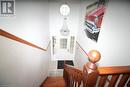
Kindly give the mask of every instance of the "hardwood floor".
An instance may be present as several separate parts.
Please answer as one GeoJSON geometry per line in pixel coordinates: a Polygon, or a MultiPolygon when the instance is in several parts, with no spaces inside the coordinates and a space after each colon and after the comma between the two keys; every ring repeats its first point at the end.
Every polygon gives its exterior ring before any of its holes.
{"type": "Polygon", "coordinates": [[[65,82],[63,77],[48,77],[44,84],[43,83],[42,87],[66,87],[65,82]]]}

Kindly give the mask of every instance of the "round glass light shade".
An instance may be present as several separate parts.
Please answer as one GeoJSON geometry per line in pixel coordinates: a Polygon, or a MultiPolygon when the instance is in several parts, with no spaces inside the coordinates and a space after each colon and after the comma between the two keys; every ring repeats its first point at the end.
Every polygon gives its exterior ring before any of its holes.
{"type": "Polygon", "coordinates": [[[60,12],[63,16],[67,16],[70,12],[70,8],[67,4],[63,4],[60,8],[60,12]]]}
{"type": "Polygon", "coordinates": [[[70,29],[69,31],[68,26],[66,22],[67,22],[65,18],[63,24],[61,31],[60,29],[60,32],[62,36],[68,36],[70,32],[70,29]]]}

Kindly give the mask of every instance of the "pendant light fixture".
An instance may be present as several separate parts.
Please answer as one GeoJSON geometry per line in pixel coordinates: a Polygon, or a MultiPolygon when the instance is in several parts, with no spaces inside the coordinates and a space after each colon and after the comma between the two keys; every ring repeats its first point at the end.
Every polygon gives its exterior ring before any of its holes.
{"type": "Polygon", "coordinates": [[[68,16],[70,12],[70,8],[65,1],[65,4],[61,5],[60,10],[61,15],[64,17],[63,22],[62,28],[61,28],[60,32],[62,36],[68,36],[70,32],[69,28],[68,30],[67,20],[67,16],[68,16]]]}

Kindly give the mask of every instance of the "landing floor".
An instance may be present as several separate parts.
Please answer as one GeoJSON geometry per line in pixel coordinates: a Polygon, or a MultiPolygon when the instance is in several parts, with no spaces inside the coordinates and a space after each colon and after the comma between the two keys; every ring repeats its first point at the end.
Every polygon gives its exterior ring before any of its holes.
{"type": "Polygon", "coordinates": [[[63,77],[48,77],[46,81],[45,82],[42,87],[66,87],[65,82],[63,77]]]}

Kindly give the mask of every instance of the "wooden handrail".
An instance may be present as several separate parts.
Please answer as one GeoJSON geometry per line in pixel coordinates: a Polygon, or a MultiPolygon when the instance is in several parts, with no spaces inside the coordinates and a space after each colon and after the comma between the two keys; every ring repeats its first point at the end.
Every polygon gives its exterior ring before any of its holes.
{"type": "Polygon", "coordinates": [[[0,35],[5,37],[16,41],[30,46],[44,51],[47,51],[50,44],[50,40],[47,47],[46,49],[45,49],[34,44],[23,39],[12,34],[1,29],[0,30],[0,35]]]}
{"type": "Polygon", "coordinates": [[[83,49],[83,48],[78,42],[77,40],[76,42],[79,47],[85,54],[86,55],[88,56],[87,52],[83,49]]]}
{"type": "Polygon", "coordinates": [[[105,87],[106,83],[106,81],[108,86],[106,87],[115,87],[116,83],[117,85],[117,87],[125,87],[123,86],[127,85],[127,87],[130,87],[130,66],[117,66],[103,67],[99,67],[96,65],[96,61],[97,62],[99,61],[101,56],[99,52],[94,50],[93,50],[88,53],[89,55],[89,62],[84,65],[83,70],[83,83],[84,87],[95,87],[96,84],[97,86],[98,87],[105,87]],[[92,55],[94,54],[95,56],[92,55]]]}
{"type": "Polygon", "coordinates": [[[82,72],[81,70],[77,69],[73,66],[67,65],[65,63],[64,70],[64,78],[66,81],[67,87],[75,87],[75,85],[74,83],[78,83],[79,81],[79,84],[75,84],[78,85],[78,87],[82,87],[81,84],[82,80],[83,82],[83,87],[95,87],[96,83],[97,85],[97,87],[105,87],[106,81],[108,85],[107,87],[115,87],[115,86],[117,82],[118,87],[124,87],[124,85],[127,85],[127,87],[130,87],[130,66],[119,66],[103,67],[99,67],[96,69],[94,66],[93,69],[90,69],[93,67],[90,68],[91,64],[90,66],[91,63],[90,62],[84,67],[88,68],[86,70],[82,72]],[[75,77],[79,77],[80,79],[75,78],[75,77]],[[98,70],[97,73],[95,71],[96,70],[98,70]],[[80,75],[77,74],[80,73],[80,75]],[[111,76],[110,78],[108,77],[111,76]],[[100,79],[95,79],[98,78],[100,79]],[[93,70],[94,69],[95,69],[94,71],[93,70]],[[122,78],[119,78],[120,77],[122,78]],[[88,79],[85,79],[86,78],[88,79]]]}
{"type": "Polygon", "coordinates": [[[82,87],[80,83],[83,82],[83,87],[105,87],[107,85],[108,85],[107,87],[115,87],[117,84],[117,87],[122,87],[127,86],[125,87],[130,87],[130,65],[126,66],[114,66],[102,67],[98,67],[95,63],[99,61],[101,56],[99,52],[95,50],[90,51],[88,54],[85,51],[78,42],[76,42],[81,50],[86,54],[87,54],[89,60],[90,61],[85,64],[84,63],[83,70],[81,70],[80,71],[80,75],[78,75],[77,71],[78,73],[79,69],[76,69],[76,68],[69,65],[65,65],[64,68],[64,78],[66,82],[67,86],[68,87],[72,87],[77,87],[77,85],[75,86],[74,83],[77,83],[78,83],[78,87],[81,87],[82,87]],[[80,76],[81,76],[81,72],[82,74],[82,78],[81,78],[77,80],[78,79],[74,77],[78,77],[80,76]],[[93,52],[94,54],[95,55],[96,53],[96,56],[94,56],[93,57],[93,52]],[[79,84],[78,82],[76,81],[79,81],[79,84]]]}
{"type": "Polygon", "coordinates": [[[98,87],[104,87],[106,82],[108,82],[108,87],[115,87],[116,83],[117,85],[117,87],[124,87],[126,85],[128,87],[130,87],[130,78],[129,80],[130,74],[130,66],[113,66],[109,67],[98,67],[99,74],[100,78],[99,80],[98,87]]]}
{"type": "Polygon", "coordinates": [[[98,70],[100,75],[113,74],[117,74],[126,73],[130,73],[130,66],[112,66],[110,67],[98,67],[98,70]]]}
{"type": "Polygon", "coordinates": [[[98,87],[105,87],[107,85],[108,85],[107,87],[115,87],[117,84],[117,87],[122,87],[127,86],[125,87],[130,87],[130,66],[115,66],[103,67],[99,67],[95,64],[100,60],[101,55],[98,51],[94,50],[93,50],[88,53],[89,57],[88,58],[89,60],[90,61],[85,64],[84,63],[83,70],[76,69],[76,68],[69,65],[64,64],[64,77],[67,87],[95,87],[95,86],[98,87]],[[80,84],[83,83],[83,86],[80,84]],[[94,57],[93,55],[94,53],[94,57]]]}
{"type": "Polygon", "coordinates": [[[79,69],[71,65],[65,64],[64,65],[64,66],[70,68],[68,69],[73,69],[81,73],[82,73],[82,70],[79,69]]]}

